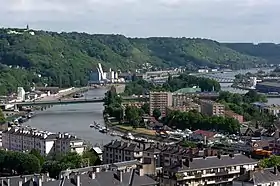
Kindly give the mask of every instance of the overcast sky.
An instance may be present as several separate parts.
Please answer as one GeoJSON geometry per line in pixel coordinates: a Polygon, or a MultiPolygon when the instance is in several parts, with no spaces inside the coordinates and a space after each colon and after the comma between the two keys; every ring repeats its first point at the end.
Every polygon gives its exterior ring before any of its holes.
{"type": "Polygon", "coordinates": [[[275,42],[280,43],[280,0],[0,0],[0,24],[4,27],[24,27],[28,23],[32,29],[39,29],[57,31],[74,31],[94,33],[118,33],[133,37],[167,36],[180,37],[198,37],[214,39],[219,41],[240,42],[275,42]]]}

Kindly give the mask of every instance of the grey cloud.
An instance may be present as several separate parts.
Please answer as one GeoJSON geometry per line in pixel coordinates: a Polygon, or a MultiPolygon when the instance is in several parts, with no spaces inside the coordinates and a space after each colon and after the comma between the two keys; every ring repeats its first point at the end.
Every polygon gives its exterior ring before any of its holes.
{"type": "Polygon", "coordinates": [[[0,23],[4,26],[23,26],[28,23],[32,28],[59,31],[83,31],[93,33],[119,33],[134,37],[162,36],[187,37],[200,37],[209,38],[221,41],[252,41],[256,42],[261,41],[269,41],[280,42],[280,35],[276,32],[280,29],[277,19],[280,15],[279,9],[280,5],[280,0],[0,0],[1,7],[0,8],[0,23]]]}

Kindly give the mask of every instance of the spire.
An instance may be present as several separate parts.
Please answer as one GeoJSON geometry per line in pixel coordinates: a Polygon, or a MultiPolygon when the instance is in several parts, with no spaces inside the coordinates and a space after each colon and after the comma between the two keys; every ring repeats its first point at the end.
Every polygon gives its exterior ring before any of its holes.
{"type": "Polygon", "coordinates": [[[27,23],[26,29],[29,30],[29,25],[27,23]]]}

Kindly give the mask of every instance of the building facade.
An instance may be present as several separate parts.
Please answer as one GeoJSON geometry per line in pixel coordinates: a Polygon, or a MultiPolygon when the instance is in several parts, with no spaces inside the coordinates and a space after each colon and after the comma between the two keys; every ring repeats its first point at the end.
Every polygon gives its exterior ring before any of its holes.
{"type": "Polygon", "coordinates": [[[168,107],[167,109],[167,113],[171,111],[176,111],[187,112],[195,110],[195,111],[200,112],[201,112],[201,108],[199,104],[192,102],[188,102],[190,103],[186,103],[186,105],[182,106],[178,106],[168,107]]]}
{"type": "Polygon", "coordinates": [[[206,156],[199,158],[191,158],[187,159],[179,160],[168,167],[163,167],[163,174],[160,182],[162,186],[178,185],[183,186],[188,186],[211,185],[225,185],[231,183],[233,179],[246,172],[250,170],[254,170],[255,166],[257,166],[258,161],[252,159],[244,155],[238,154],[232,154],[230,155],[206,156]]]}
{"type": "Polygon", "coordinates": [[[159,109],[161,111],[161,115],[162,117],[166,116],[167,107],[172,106],[172,93],[170,92],[150,92],[149,100],[150,104],[150,115],[154,115],[153,114],[154,109],[159,109]]]}
{"type": "Polygon", "coordinates": [[[256,85],[256,89],[258,92],[265,93],[280,93],[280,83],[278,82],[272,82],[266,81],[268,82],[264,82],[258,83],[256,85]]]}
{"type": "Polygon", "coordinates": [[[214,101],[208,100],[200,100],[201,112],[203,114],[211,116],[224,116],[225,114],[225,106],[221,104],[214,101]]]}
{"type": "Polygon", "coordinates": [[[184,106],[188,103],[192,101],[192,100],[189,95],[180,93],[176,94],[173,94],[172,97],[172,105],[173,107],[184,106]]]}
{"type": "Polygon", "coordinates": [[[56,153],[76,152],[80,154],[84,153],[85,147],[83,140],[79,139],[75,136],[71,135],[67,133],[60,133],[56,134],[44,131],[39,131],[34,129],[14,127],[15,128],[9,128],[2,132],[2,147],[8,150],[24,152],[34,149],[38,150],[42,155],[47,155],[50,153],[58,152],[56,153]]]}
{"type": "Polygon", "coordinates": [[[241,123],[245,122],[244,121],[244,120],[243,116],[236,113],[232,111],[225,111],[225,116],[233,118],[237,120],[241,123]]]}

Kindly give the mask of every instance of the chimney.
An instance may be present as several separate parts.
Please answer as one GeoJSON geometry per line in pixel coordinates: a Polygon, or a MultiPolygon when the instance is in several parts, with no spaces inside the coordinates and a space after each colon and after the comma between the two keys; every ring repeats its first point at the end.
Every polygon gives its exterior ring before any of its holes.
{"type": "Polygon", "coordinates": [[[7,178],[7,186],[10,186],[10,178],[7,178]]]}
{"type": "Polygon", "coordinates": [[[38,177],[38,186],[42,186],[42,176],[40,174],[38,177]]]}
{"type": "Polygon", "coordinates": [[[277,166],[274,166],[274,171],[272,172],[276,175],[278,175],[278,170],[277,166]]]}
{"type": "Polygon", "coordinates": [[[96,178],[96,175],[94,171],[92,171],[91,174],[91,178],[94,179],[96,178]]]}
{"type": "Polygon", "coordinates": [[[120,170],[116,170],[118,171],[114,174],[114,178],[120,181],[121,183],[123,180],[123,176],[121,171],[120,170]]]}
{"type": "Polygon", "coordinates": [[[18,186],[22,186],[23,183],[22,180],[19,180],[18,182],[18,186]]]}
{"type": "Polygon", "coordinates": [[[80,186],[81,185],[80,176],[78,173],[75,175],[75,182],[76,186],[80,186]]]}

